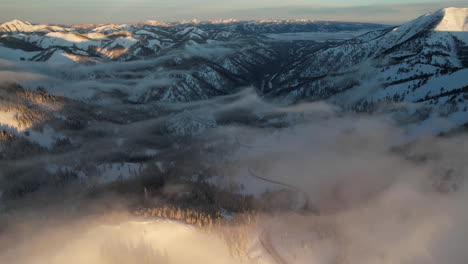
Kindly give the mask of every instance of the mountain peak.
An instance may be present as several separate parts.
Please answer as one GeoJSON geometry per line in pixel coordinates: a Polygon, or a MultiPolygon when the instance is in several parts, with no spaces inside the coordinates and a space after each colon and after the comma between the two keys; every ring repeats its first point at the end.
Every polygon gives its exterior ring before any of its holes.
{"type": "Polygon", "coordinates": [[[2,26],[29,26],[33,25],[29,22],[16,19],[13,19],[13,20],[6,22],[2,24],[0,24],[0,28],[2,26]]]}
{"type": "Polygon", "coordinates": [[[31,25],[31,23],[26,21],[24,21],[17,19],[13,19],[13,20],[3,23],[6,24],[24,24],[31,25]]]}
{"type": "Polygon", "coordinates": [[[450,7],[437,11],[443,14],[443,17],[439,24],[435,27],[434,31],[468,31],[468,19],[467,21],[468,13],[468,8],[460,8],[450,7]]]}
{"type": "Polygon", "coordinates": [[[0,32],[16,32],[27,31],[26,29],[32,26],[34,26],[29,22],[23,21],[15,19],[10,21],[0,24],[0,32]]]}

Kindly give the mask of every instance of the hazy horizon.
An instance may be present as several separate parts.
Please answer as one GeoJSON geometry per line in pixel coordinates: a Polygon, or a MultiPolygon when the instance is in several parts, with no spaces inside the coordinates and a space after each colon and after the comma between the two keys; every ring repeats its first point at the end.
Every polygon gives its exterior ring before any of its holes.
{"type": "Polygon", "coordinates": [[[273,0],[268,1],[264,0],[250,1],[243,0],[232,3],[225,1],[218,1],[210,0],[196,1],[186,0],[177,2],[140,0],[133,1],[127,0],[118,0],[114,1],[106,0],[92,1],[88,0],[76,1],[64,0],[66,1],[50,0],[41,1],[33,0],[25,0],[17,1],[7,0],[2,5],[2,12],[0,12],[0,22],[4,22],[16,19],[27,21],[32,23],[55,24],[111,23],[135,23],[147,20],[156,20],[172,22],[195,19],[204,20],[231,19],[245,20],[270,19],[306,19],[328,21],[359,22],[390,24],[397,24],[406,22],[426,13],[432,12],[445,7],[468,7],[468,1],[414,1],[408,2],[396,0],[382,2],[371,0],[359,0],[347,1],[333,0],[324,5],[317,1],[299,0],[292,0],[285,4],[281,1],[273,0]]]}

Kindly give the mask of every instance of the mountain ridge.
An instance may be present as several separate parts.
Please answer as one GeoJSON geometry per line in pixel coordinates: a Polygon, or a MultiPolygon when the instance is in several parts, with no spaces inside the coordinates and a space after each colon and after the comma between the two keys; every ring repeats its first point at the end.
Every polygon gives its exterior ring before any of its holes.
{"type": "Polygon", "coordinates": [[[230,19],[220,20],[211,20],[203,21],[195,19],[187,21],[170,22],[154,20],[147,20],[142,22],[118,24],[112,23],[79,24],[64,25],[62,24],[53,24],[49,25],[45,24],[35,24],[25,21],[14,19],[0,24],[0,32],[9,33],[33,32],[35,31],[39,32],[48,30],[51,31],[67,31],[82,27],[84,25],[88,27],[115,26],[120,27],[133,27],[144,26],[171,27],[192,25],[205,26],[224,26],[247,25],[276,25],[299,24],[305,25],[310,24],[324,25],[331,24],[363,25],[383,27],[387,26],[387,25],[375,23],[351,22],[337,21],[325,21],[302,19],[291,19],[245,20],[230,19]]]}
{"type": "MultiPolygon", "coordinates": [[[[201,20],[195,19],[172,22],[155,20],[147,20],[142,22],[118,24],[112,23],[104,23],[86,24],[87,27],[112,26],[132,26],[145,25],[152,26],[171,27],[185,25],[223,25],[246,24],[255,24],[259,25],[264,24],[319,24],[334,23],[353,24],[382,25],[384,24],[372,23],[336,21],[305,19],[276,19],[240,20],[233,18],[228,19],[208,20],[201,20]]],[[[436,30],[461,31],[467,31],[468,29],[466,19],[466,15],[468,8],[447,7],[433,12],[422,15],[420,18],[437,15],[442,15],[444,18],[441,25],[440,24],[436,30]],[[456,24],[447,24],[443,21],[456,21],[456,24]]],[[[69,30],[80,26],[84,24],[69,24],[71,25],[56,24],[49,25],[43,24],[35,24],[22,20],[14,19],[0,24],[0,32],[31,32],[41,30],[46,30],[45,27],[51,27],[52,32],[53,31],[69,30]]]]}

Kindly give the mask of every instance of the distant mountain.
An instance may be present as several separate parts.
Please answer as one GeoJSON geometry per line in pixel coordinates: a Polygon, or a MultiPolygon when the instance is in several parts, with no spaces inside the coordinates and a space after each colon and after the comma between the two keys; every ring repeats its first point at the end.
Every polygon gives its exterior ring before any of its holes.
{"type": "MultiPolygon", "coordinates": [[[[318,22],[306,20],[294,20],[238,21],[234,20],[201,22],[195,20],[170,24],[156,21],[147,21],[141,24],[129,25],[123,24],[58,26],[36,25],[27,22],[13,21],[0,25],[0,29],[4,32],[0,37],[0,57],[16,61],[34,61],[38,62],[95,64],[118,61],[131,61],[159,59],[162,67],[171,71],[177,67],[178,73],[171,73],[169,77],[176,80],[163,87],[158,83],[137,95],[132,95],[130,100],[141,102],[156,101],[188,101],[204,99],[219,95],[229,94],[246,85],[260,85],[265,74],[275,70],[280,65],[291,59],[288,53],[300,49],[302,53],[329,45],[312,41],[290,43],[278,42],[265,36],[264,34],[281,32],[303,34],[327,34],[336,36],[345,29],[347,37],[358,35],[371,30],[386,28],[382,25],[360,23],[318,22]]],[[[121,78],[118,73],[93,73],[79,78],[84,79],[121,78]]],[[[144,66],[139,75],[153,76],[154,72],[144,66]]],[[[125,78],[133,78],[126,74],[125,78]]]]}
{"type": "Polygon", "coordinates": [[[28,22],[17,20],[13,20],[2,24],[0,24],[0,32],[11,33],[23,33],[27,32],[29,33],[34,32],[38,33],[42,32],[63,31],[67,31],[67,28],[59,27],[61,26],[45,25],[34,25],[28,22]]]}
{"type": "Polygon", "coordinates": [[[19,59],[38,61],[55,60],[74,60],[78,61],[89,60],[133,60],[139,58],[157,55],[163,51],[178,48],[184,45],[199,44],[216,41],[229,41],[250,38],[256,39],[260,34],[271,33],[319,32],[336,32],[343,31],[360,32],[383,28],[383,25],[359,23],[325,22],[318,22],[306,20],[286,20],[246,21],[229,20],[217,21],[190,21],[174,23],[151,21],[133,25],[117,25],[113,24],[99,25],[54,26],[50,25],[34,25],[28,22],[14,20],[0,25],[0,43],[5,47],[19,50],[18,54],[22,53],[19,59]],[[39,51],[34,53],[29,51],[39,51]]]}
{"type": "Polygon", "coordinates": [[[14,33],[35,32],[72,31],[83,29],[95,31],[100,31],[105,28],[109,30],[125,28],[130,29],[135,29],[146,26],[168,28],[173,27],[196,26],[205,29],[212,29],[230,31],[241,33],[273,33],[312,32],[322,31],[329,32],[333,32],[347,30],[351,31],[377,29],[381,28],[386,26],[379,24],[346,22],[324,21],[318,21],[302,19],[292,20],[255,20],[243,21],[235,19],[231,19],[207,21],[195,20],[176,22],[167,22],[155,20],[148,20],[141,23],[125,25],[105,24],[97,24],[75,25],[70,26],[62,25],[36,25],[26,21],[14,20],[0,24],[0,32],[14,33]]]}

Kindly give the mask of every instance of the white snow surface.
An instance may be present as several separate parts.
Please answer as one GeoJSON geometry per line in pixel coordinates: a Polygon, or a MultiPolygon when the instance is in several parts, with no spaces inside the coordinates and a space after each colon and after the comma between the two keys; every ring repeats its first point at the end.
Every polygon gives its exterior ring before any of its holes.
{"type": "Polygon", "coordinates": [[[443,10],[444,16],[442,20],[437,26],[434,30],[437,31],[451,31],[460,32],[460,31],[464,32],[468,31],[468,19],[467,21],[468,13],[468,8],[447,8],[443,10]]]}

